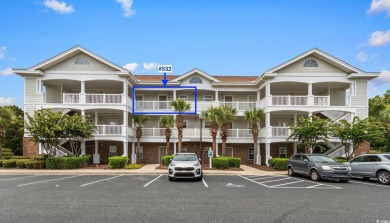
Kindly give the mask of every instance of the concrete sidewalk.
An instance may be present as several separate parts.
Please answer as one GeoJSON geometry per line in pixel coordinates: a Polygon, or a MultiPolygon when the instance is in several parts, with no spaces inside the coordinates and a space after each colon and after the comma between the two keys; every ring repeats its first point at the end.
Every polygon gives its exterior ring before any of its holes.
{"type": "MultiPolygon", "coordinates": [[[[155,169],[161,164],[148,164],[139,169],[134,170],[120,169],[69,169],[65,170],[31,169],[6,169],[0,168],[0,175],[19,174],[29,174],[27,175],[36,174],[41,174],[64,175],[91,174],[101,175],[114,174],[144,175],[167,174],[167,170],[155,169]]],[[[253,168],[242,164],[240,168],[244,170],[242,171],[216,170],[203,170],[204,175],[286,175],[286,171],[264,171],[253,168]]]]}

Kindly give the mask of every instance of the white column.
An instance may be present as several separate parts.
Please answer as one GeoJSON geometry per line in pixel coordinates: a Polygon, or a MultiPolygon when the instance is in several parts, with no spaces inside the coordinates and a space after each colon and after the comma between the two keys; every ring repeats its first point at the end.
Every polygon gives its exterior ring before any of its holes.
{"type": "Polygon", "coordinates": [[[213,101],[219,101],[219,96],[218,91],[215,91],[215,100],[213,101]]]}
{"type": "Polygon", "coordinates": [[[81,114],[84,118],[85,116],[85,110],[83,108],[81,111],[81,114]]]}
{"type": "Polygon", "coordinates": [[[270,91],[271,93],[270,89],[271,91],[270,87],[270,83],[267,79],[266,88],[266,97],[270,96],[271,95],[270,91]]]}
{"type": "Polygon", "coordinates": [[[270,123],[270,112],[266,112],[265,128],[266,132],[266,137],[271,137],[272,135],[272,131],[270,123]]]}
{"type": "Polygon", "coordinates": [[[37,153],[42,154],[43,150],[42,152],[43,149],[42,148],[43,145],[40,143],[38,144],[39,152],[37,153]]]}
{"type": "Polygon", "coordinates": [[[312,92],[312,83],[308,83],[308,94],[309,96],[313,95],[312,92]]]}
{"type": "Polygon", "coordinates": [[[127,80],[124,80],[123,85],[123,92],[122,96],[123,94],[122,100],[122,104],[126,104],[127,102],[128,93],[128,89],[127,80]]]}
{"type": "Polygon", "coordinates": [[[177,151],[177,146],[176,142],[173,142],[174,148],[174,155],[176,155],[177,151]]]}
{"type": "Polygon", "coordinates": [[[95,112],[95,125],[98,125],[98,114],[99,113],[95,112]]]}
{"type": "Polygon", "coordinates": [[[131,163],[134,164],[136,163],[136,155],[135,151],[136,153],[135,148],[135,142],[132,142],[132,150],[131,159],[131,163]]]}
{"type": "Polygon", "coordinates": [[[267,166],[269,166],[268,160],[271,158],[270,155],[270,143],[266,143],[266,155],[265,159],[266,157],[265,161],[267,166]]]}
{"type": "Polygon", "coordinates": [[[173,100],[176,100],[176,96],[177,98],[176,93],[177,93],[176,90],[173,90],[173,100]]]}
{"type": "Polygon", "coordinates": [[[93,155],[93,163],[96,164],[100,164],[100,154],[98,153],[99,143],[98,145],[99,141],[96,140],[95,143],[95,153],[93,155]]]}
{"type": "Polygon", "coordinates": [[[128,156],[128,143],[124,141],[123,144],[123,156],[129,157],[128,156]]]}
{"type": "Polygon", "coordinates": [[[84,139],[81,143],[81,155],[85,155],[86,153],[85,143],[84,139]]]}
{"type": "Polygon", "coordinates": [[[294,142],[293,149],[293,153],[296,154],[297,152],[297,144],[298,143],[294,142]]]}
{"type": "Polygon", "coordinates": [[[312,112],[308,112],[308,117],[312,116],[312,112]]]}
{"type": "Polygon", "coordinates": [[[255,153],[257,153],[256,158],[256,163],[257,165],[261,165],[261,160],[260,147],[260,143],[257,143],[255,149],[256,147],[257,152],[255,153]]]}
{"type": "Polygon", "coordinates": [[[79,101],[80,103],[84,104],[86,103],[86,99],[85,86],[85,81],[81,81],[81,89],[79,101]]]}
{"type": "Polygon", "coordinates": [[[294,113],[294,124],[297,124],[297,115],[298,114],[294,113]]]}

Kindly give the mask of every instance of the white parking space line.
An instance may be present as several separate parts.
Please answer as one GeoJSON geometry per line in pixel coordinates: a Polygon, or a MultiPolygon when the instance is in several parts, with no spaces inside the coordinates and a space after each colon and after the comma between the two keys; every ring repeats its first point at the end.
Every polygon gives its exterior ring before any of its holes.
{"type": "Polygon", "coordinates": [[[208,187],[207,183],[205,181],[203,177],[202,180],[205,187],[208,187]]]}
{"type": "Polygon", "coordinates": [[[279,181],[284,180],[291,179],[291,177],[286,177],[288,178],[284,178],[275,180],[266,181],[262,182],[259,183],[265,183],[279,181]]]}
{"type": "Polygon", "coordinates": [[[2,179],[0,181],[5,181],[19,179],[32,177],[41,176],[43,175],[32,175],[34,176],[30,176],[18,177],[14,178],[2,179]]]}
{"type": "Polygon", "coordinates": [[[238,176],[243,178],[254,183],[261,185],[268,188],[270,187],[266,185],[259,182],[253,180],[240,175],[238,175],[238,176]]]}
{"type": "Polygon", "coordinates": [[[361,184],[370,185],[378,187],[390,188],[390,186],[386,185],[379,185],[371,183],[359,182],[360,181],[351,180],[348,182],[352,183],[356,183],[361,184]]]}
{"type": "Polygon", "coordinates": [[[124,174],[120,175],[118,175],[114,177],[107,178],[105,179],[99,180],[92,182],[81,185],[80,186],[82,187],[96,183],[103,181],[105,181],[119,177],[124,176],[124,174]]]}
{"type": "Polygon", "coordinates": [[[269,176],[265,177],[257,178],[253,178],[250,180],[259,180],[272,178],[281,177],[279,176],[269,176]]]}
{"type": "Polygon", "coordinates": [[[85,174],[81,175],[79,175],[67,177],[54,179],[48,180],[46,180],[34,182],[24,184],[16,185],[19,186],[23,186],[35,184],[47,182],[59,180],[72,178],[77,177],[84,176],[85,174]]]}
{"type": "Polygon", "coordinates": [[[150,184],[155,181],[162,176],[164,175],[162,174],[160,175],[154,179],[143,186],[144,187],[146,187],[150,184]]]}
{"type": "Polygon", "coordinates": [[[301,181],[296,181],[283,184],[275,185],[271,186],[271,188],[282,186],[296,183],[303,182],[305,181],[303,180],[299,180],[301,181]]]}

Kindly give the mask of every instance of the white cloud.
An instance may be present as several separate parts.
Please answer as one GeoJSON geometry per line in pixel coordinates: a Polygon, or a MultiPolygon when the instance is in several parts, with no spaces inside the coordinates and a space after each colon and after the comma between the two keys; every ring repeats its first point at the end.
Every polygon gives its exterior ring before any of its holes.
{"type": "Polygon", "coordinates": [[[356,57],[360,62],[363,62],[367,61],[368,57],[368,56],[365,52],[362,51],[360,52],[356,55],[356,57]]]}
{"type": "Polygon", "coordinates": [[[57,12],[61,13],[62,14],[70,13],[74,12],[74,9],[72,5],[67,6],[67,4],[66,2],[62,2],[55,0],[45,0],[44,3],[44,5],[48,8],[50,8],[57,12]]]}
{"type": "Polygon", "coordinates": [[[390,16],[390,1],[388,0],[372,0],[369,10],[367,11],[369,14],[374,13],[383,12],[381,11],[387,12],[387,16],[390,16]]]}
{"type": "Polygon", "coordinates": [[[369,82],[374,86],[378,86],[386,84],[390,84],[390,70],[384,70],[380,73],[379,77],[376,78],[369,82]]]}
{"type": "Polygon", "coordinates": [[[0,75],[8,76],[13,74],[13,72],[11,68],[7,68],[3,70],[0,70],[0,75]]]}
{"type": "Polygon", "coordinates": [[[158,65],[158,63],[152,62],[148,63],[143,63],[143,68],[148,71],[150,71],[156,69],[157,69],[158,65]]]}
{"type": "Polygon", "coordinates": [[[15,99],[13,98],[8,98],[0,97],[0,106],[4,106],[13,105],[15,104],[15,99]]]}
{"type": "Polygon", "coordinates": [[[132,72],[135,72],[139,64],[135,63],[130,63],[123,66],[123,67],[128,70],[132,72]]]}
{"type": "Polygon", "coordinates": [[[7,47],[3,46],[0,46],[0,59],[4,59],[5,57],[5,55],[7,47]]]}
{"type": "Polygon", "coordinates": [[[126,18],[131,16],[135,14],[135,10],[131,9],[133,2],[133,0],[116,0],[116,2],[120,3],[122,6],[123,11],[124,9],[124,15],[126,18]]]}
{"type": "Polygon", "coordinates": [[[371,33],[370,38],[368,42],[370,46],[382,46],[387,45],[390,41],[390,30],[388,30],[384,32],[378,31],[374,31],[376,32],[371,33]]]}

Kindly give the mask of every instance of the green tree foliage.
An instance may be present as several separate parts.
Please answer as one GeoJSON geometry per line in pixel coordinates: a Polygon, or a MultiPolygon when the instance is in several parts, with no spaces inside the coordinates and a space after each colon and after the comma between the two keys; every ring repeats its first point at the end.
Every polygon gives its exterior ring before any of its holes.
{"type": "Polygon", "coordinates": [[[191,109],[191,105],[184,100],[182,99],[178,99],[171,101],[171,105],[174,109],[175,111],[179,112],[179,113],[176,117],[176,125],[178,132],[178,151],[180,154],[182,146],[183,128],[183,124],[184,122],[183,117],[180,113],[190,110],[191,109]]]}
{"type": "Polygon", "coordinates": [[[0,159],[2,158],[2,154],[3,140],[5,136],[5,134],[9,127],[14,123],[15,117],[14,113],[12,111],[9,107],[4,106],[0,106],[0,159]]]}
{"type": "Polygon", "coordinates": [[[4,143],[3,147],[12,149],[13,153],[16,155],[23,155],[23,145],[24,123],[24,118],[23,120],[24,113],[22,109],[17,106],[5,106],[9,108],[14,115],[14,119],[12,125],[10,125],[5,133],[4,139],[4,143]]]}
{"type": "Polygon", "coordinates": [[[226,105],[222,105],[218,108],[222,111],[220,112],[221,116],[219,117],[220,129],[220,133],[222,141],[222,156],[226,156],[226,143],[229,135],[229,131],[228,130],[232,127],[228,124],[230,123],[236,118],[237,110],[234,108],[230,106],[226,105]]]}
{"type": "Polygon", "coordinates": [[[390,90],[387,90],[385,94],[382,96],[380,96],[378,95],[373,98],[369,99],[369,116],[372,117],[378,117],[381,111],[385,109],[386,107],[390,105],[390,90]]]}
{"type": "Polygon", "coordinates": [[[168,115],[161,117],[159,122],[161,127],[165,128],[165,134],[167,146],[166,147],[168,151],[170,147],[170,141],[172,133],[172,128],[174,127],[175,121],[173,117],[174,116],[168,115]]]}
{"type": "Polygon", "coordinates": [[[290,127],[291,133],[287,140],[292,139],[296,140],[304,146],[306,153],[312,153],[314,149],[320,140],[321,141],[328,142],[329,134],[329,126],[327,120],[318,118],[317,116],[311,116],[307,118],[301,117],[298,122],[298,123],[290,127]]]}
{"type": "Polygon", "coordinates": [[[217,107],[212,107],[211,105],[211,107],[204,111],[202,113],[203,118],[211,122],[210,126],[210,133],[212,137],[212,148],[214,156],[216,155],[216,138],[219,128],[219,117],[221,116],[221,112],[219,108],[217,107]]]}
{"type": "Polygon", "coordinates": [[[358,117],[355,117],[351,123],[345,120],[332,124],[331,129],[332,135],[339,138],[344,146],[346,156],[349,161],[352,155],[361,144],[367,141],[371,143],[374,142],[380,142],[384,140],[384,131],[383,124],[373,119],[366,119],[362,120],[358,117]],[[351,145],[352,147],[352,153],[349,152],[351,145]]]}
{"type": "Polygon", "coordinates": [[[73,116],[65,115],[64,117],[66,120],[66,124],[64,130],[67,138],[69,139],[72,153],[77,156],[79,156],[81,151],[81,142],[91,137],[97,128],[96,127],[94,123],[88,120],[84,117],[78,114],[71,115],[73,116]]]}
{"type": "Polygon", "coordinates": [[[258,140],[259,131],[258,127],[258,123],[264,118],[264,111],[261,109],[254,108],[251,110],[250,110],[244,112],[245,118],[244,116],[245,120],[252,123],[251,130],[253,138],[254,143],[257,144],[258,140]]]}
{"type": "Polygon", "coordinates": [[[142,127],[149,122],[149,117],[145,115],[140,114],[136,114],[132,116],[132,119],[134,123],[136,126],[136,130],[137,146],[136,153],[137,163],[139,163],[141,162],[140,157],[140,139],[142,138],[143,132],[142,127]]]}
{"type": "Polygon", "coordinates": [[[387,90],[385,94],[382,96],[376,96],[373,98],[369,99],[369,114],[370,118],[375,118],[380,121],[381,121],[385,124],[386,130],[386,139],[382,142],[378,142],[376,141],[371,143],[371,148],[374,149],[379,150],[386,151],[390,152],[390,122],[389,124],[390,116],[390,90],[387,90]]]}

